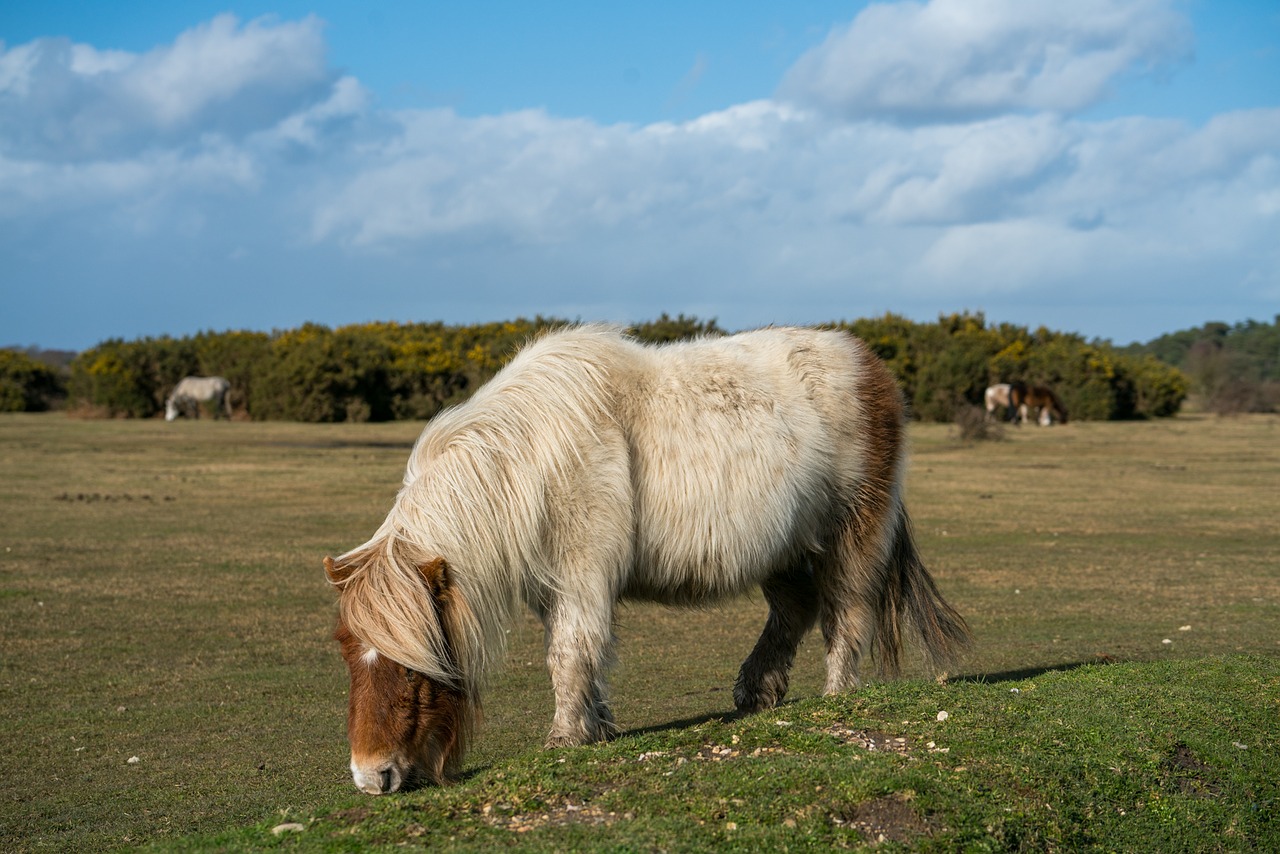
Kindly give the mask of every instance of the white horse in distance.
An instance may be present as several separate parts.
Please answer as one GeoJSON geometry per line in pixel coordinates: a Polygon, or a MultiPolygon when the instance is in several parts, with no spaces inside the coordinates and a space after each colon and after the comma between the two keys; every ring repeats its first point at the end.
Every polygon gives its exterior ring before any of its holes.
{"type": "Polygon", "coordinates": [[[229,397],[230,384],[228,380],[220,376],[206,377],[188,376],[179,381],[167,399],[165,405],[165,421],[173,421],[181,414],[186,413],[195,418],[199,417],[201,403],[210,403],[216,412],[224,413],[227,418],[231,417],[229,397]]]}

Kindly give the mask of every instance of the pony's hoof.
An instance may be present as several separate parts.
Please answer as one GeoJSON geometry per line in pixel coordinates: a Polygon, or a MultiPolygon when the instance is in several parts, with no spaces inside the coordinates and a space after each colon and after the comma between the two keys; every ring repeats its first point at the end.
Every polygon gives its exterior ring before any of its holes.
{"type": "Polygon", "coordinates": [[[761,712],[774,708],[777,704],[756,698],[750,699],[745,698],[740,700],[735,699],[735,705],[738,713],[745,715],[755,714],[761,712]]]}
{"type": "Polygon", "coordinates": [[[776,674],[768,674],[761,678],[749,680],[740,676],[734,687],[734,699],[737,710],[743,714],[751,714],[768,710],[776,707],[786,695],[789,680],[784,676],[776,674]]]}
{"type": "Polygon", "coordinates": [[[580,746],[583,742],[570,736],[556,735],[548,737],[544,745],[544,749],[556,749],[560,748],[580,746]]]}
{"type": "Polygon", "coordinates": [[[781,702],[782,696],[771,692],[763,691],[759,693],[749,693],[735,691],[735,705],[738,712],[744,714],[753,714],[774,708],[781,702]]]}

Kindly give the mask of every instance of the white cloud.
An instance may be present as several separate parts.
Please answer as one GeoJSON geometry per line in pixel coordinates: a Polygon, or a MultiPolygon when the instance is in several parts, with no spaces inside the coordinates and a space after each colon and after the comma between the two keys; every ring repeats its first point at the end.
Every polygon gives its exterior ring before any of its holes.
{"type": "Polygon", "coordinates": [[[1268,189],[1276,187],[1274,141],[1278,111],[1258,111],[1220,119],[1199,130],[1174,122],[1136,119],[1101,123],[1065,121],[1050,115],[1010,116],[971,124],[901,128],[870,124],[843,125],[772,102],[757,102],[687,122],[644,127],[604,126],[531,112],[473,119],[442,111],[398,113],[396,132],[365,150],[316,209],[312,235],[365,246],[476,232],[515,243],[559,242],[604,229],[686,228],[704,219],[741,228],[803,226],[826,222],[867,227],[944,227],[1036,218],[1082,231],[1104,222],[1130,224],[1200,188],[1223,185],[1238,195],[1243,210],[1265,209],[1268,189]]]}
{"type": "Polygon", "coordinates": [[[0,218],[39,219],[104,208],[128,230],[147,233],[164,226],[166,212],[184,212],[173,221],[202,222],[206,217],[190,215],[211,198],[239,194],[249,199],[266,182],[285,192],[296,192],[281,175],[298,148],[313,149],[336,137],[369,109],[368,95],[354,78],[338,76],[326,66],[321,23],[312,17],[293,23],[261,18],[242,25],[231,15],[221,15],[180,35],[174,42],[141,54],[96,49],[62,39],[42,39],[0,51],[0,218]]]}
{"type": "Polygon", "coordinates": [[[116,157],[158,145],[179,145],[211,132],[236,137],[271,126],[294,112],[326,98],[336,77],[326,66],[322,26],[315,17],[292,23],[260,18],[243,25],[232,15],[223,15],[183,33],[173,43],[142,54],[99,50],[61,38],[46,38],[0,51],[0,151],[11,157],[69,161],[116,157]]]}
{"type": "Polygon", "coordinates": [[[1086,275],[1099,258],[1107,258],[1114,267],[1133,249],[1123,235],[1108,229],[1081,231],[1059,222],[1028,218],[1024,219],[958,225],[944,230],[923,256],[913,272],[919,276],[919,287],[926,291],[945,292],[963,281],[965,294],[980,298],[995,294],[1012,294],[1033,289],[1048,290],[1064,287],[1086,275]]]}
{"type": "Polygon", "coordinates": [[[212,140],[195,151],[152,150],[127,158],[68,163],[11,160],[0,156],[0,220],[40,220],[92,210],[106,209],[119,217],[122,207],[135,213],[162,204],[190,205],[201,196],[254,189],[260,181],[260,167],[247,151],[212,140]]]}
{"type": "Polygon", "coordinates": [[[782,97],[855,119],[880,118],[911,123],[966,120],[1026,109],[1073,113],[1100,101],[1116,77],[1131,71],[1161,71],[1186,60],[1190,54],[1190,25],[1168,0],[932,0],[928,2],[874,3],[799,60],[787,74],[779,90],[782,97]]]}
{"type": "Polygon", "coordinates": [[[264,132],[259,138],[265,144],[279,144],[290,143],[312,149],[320,147],[326,138],[333,135],[336,130],[348,127],[367,113],[371,104],[370,96],[355,78],[347,76],[336,81],[328,98],[321,102],[285,117],[274,127],[264,132]]]}
{"type": "Polygon", "coordinates": [[[916,129],[902,134],[908,144],[903,153],[886,153],[879,170],[893,170],[896,181],[876,181],[881,187],[877,207],[867,211],[870,217],[892,224],[909,225],[977,222],[1017,216],[1029,195],[1073,167],[1071,152],[1075,142],[1075,130],[1051,116],[1008,117],[965,125],[951,125],[916,129]]]}
{"type": "MultiPolygon", "coordinates": [[[[72,44],[70,50],[70,69],[75,75],[90,76],[111,72],[121,72],[130,67],[136,60],[135,55],[125,51],[100,51],[88,45],[72,44]]],[[[35,43],[27,47],[39,49],[39,43],[35,43]]]]}
{"type": "Polygon", "coordinates": [[[124,93],[144,107],[148,117],[162,130],[180,126],[202,117],[207,122],[210,113],[234,100],[237,114],[249,110],[274,118],[297,105],[299,98],[313,97],[318,87],[327,89],[331,77],[326,67],[320,21],[312,16],[296,23],[257,19],[241,27],[236,16],[225,14],[181,34],[172,46],[160,48],[141,56],[119,82],[124,93]]]}
{"type": "Polygon", "coordinates": [[[380,143],[366,147],[339,189],[317,209],[313,232],[318,240],[335,239],[366,246],[389,241],[411,241],[444,234],[482,234],[518,243],[570,241],[605,228],[643,228],[669,226],[729,210],[755,198],[753,174],[783,165],[776,147],[799,114],[785,106],[760,101],[682,124],[601,126],[581,119],[558,119],[539,110],[465,119],[448,110],[404,111],[395,115],[396,131],[380,143]]]}

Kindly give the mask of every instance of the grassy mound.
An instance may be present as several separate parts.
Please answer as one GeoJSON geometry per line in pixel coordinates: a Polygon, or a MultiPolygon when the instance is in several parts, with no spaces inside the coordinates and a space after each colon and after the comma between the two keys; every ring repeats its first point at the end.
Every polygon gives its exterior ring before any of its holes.
{"type": "Polygon", "coordinates": [[[475,771],[458,785],[381,798],[353,795],[349,803],[319,815],[291,816],[233,833],[185,840],[194,848],[257,847],[276,844],[308,850],[396,847],[485,851],[518,843],[522,850],[786,850],[881,845],[883,850],[1278,850],[1280,842],[1275,723],[1280,717],[1280,661],[1262,657],[1217,657],[1143,664],[1094,664],[982,681],[904,682],[871,686],[855,696],[801,701],[764,714],[630,735],[604,746],[535,752],[475,771]],[[273,832],[284,821],[296,826],[273,832]]]}

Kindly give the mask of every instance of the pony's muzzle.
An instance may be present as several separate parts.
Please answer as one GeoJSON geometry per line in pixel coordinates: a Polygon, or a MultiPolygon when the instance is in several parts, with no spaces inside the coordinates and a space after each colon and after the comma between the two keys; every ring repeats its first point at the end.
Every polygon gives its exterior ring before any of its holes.
{"type": "Polygon", "coordinates": [[[374,767],[360,767],[353,759],[351,766],[353,780],[357,788],[367,794],[376,795],[394,792],[400,788],[404,780],[404,775],[394,762],[390,762],[374,767]]]}

